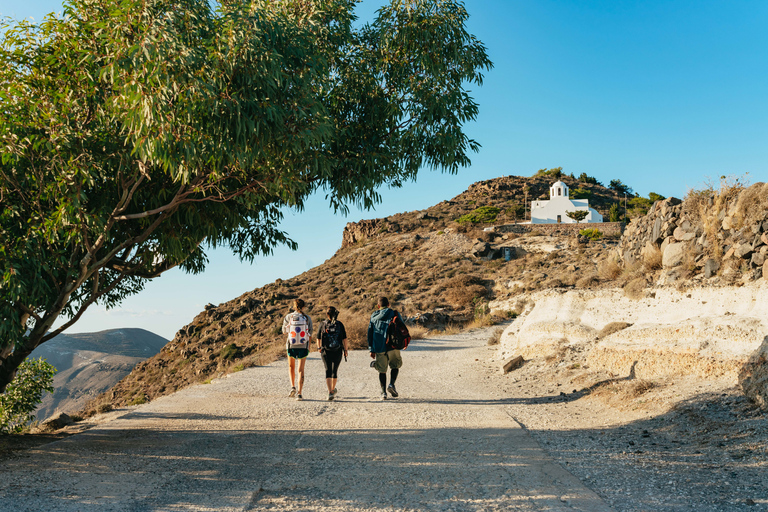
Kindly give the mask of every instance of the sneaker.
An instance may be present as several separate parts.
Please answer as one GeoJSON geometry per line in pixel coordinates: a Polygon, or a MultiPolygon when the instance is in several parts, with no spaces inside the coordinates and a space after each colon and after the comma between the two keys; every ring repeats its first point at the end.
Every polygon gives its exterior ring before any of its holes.
{"type": "Polygon", "coordinates": [[[399,396],[397,391],[396,390],[394,385],[392,384],[391,384],[387,387],[387,391],[391,394],[391,396],[395,398],[399,396]]]}
{"type": "Polygon", "coordinates": [[[302,395],[301,394],[297,394],[299,395],[296,395],[296,400],[298,401],[302,401],[303,399],[302,395]]]}
{"type": "Polygon", "coordinates": [[[290,398],[292,398],[296,396],[296,388],[294,387],[292,387],[290,392],[288,396],[290,398]]]}
{"type": "Polygon", "coordinates": [[[328,397],[328,401],[333,401],[335,396],[333,392],[332,392],[330,393],[329,393],[328,397]]]}
{"type": "Polygon", "coordinates": [[[335,387],[331,393],[334,397],[337,396],[338,392],[338,391],[335,387]]]}
{"type": "Polygon", "coordinates": [[[385,389],[383,387],[381,390],[381,400],[387,400],[387,394],[385,389]]]}

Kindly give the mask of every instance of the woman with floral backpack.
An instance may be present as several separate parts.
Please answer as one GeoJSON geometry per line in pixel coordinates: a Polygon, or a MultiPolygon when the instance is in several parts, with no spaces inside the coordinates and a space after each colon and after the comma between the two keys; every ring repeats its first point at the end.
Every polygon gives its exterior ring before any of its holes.
{"type": "Polygon", "coordinates": [[[294,300],[294,307],[295,311],[288,314],[284,319],[282,328],[282,332],[287,335],[287,352],[289,363],[289,372],[291,384],[291,390],[288,397],[294,397],[298,400],[303,400],[302,393],[304,378],[304,370],[307,356],[309,355],[309,346],[311,340],[312,324],[311,318],[303,312],[305,303],[302,299],[298,298],[294,300]],[[296,383],[296,361],[299,360],[298,375],[298,393],[296,383]]]}

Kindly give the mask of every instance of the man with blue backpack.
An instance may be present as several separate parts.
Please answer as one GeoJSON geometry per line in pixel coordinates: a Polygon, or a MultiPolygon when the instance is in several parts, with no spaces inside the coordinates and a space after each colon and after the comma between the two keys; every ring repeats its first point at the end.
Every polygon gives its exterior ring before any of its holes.
{"type": "Polygon", "coordinates": [[[307,356],[309,355],[309,344],[311,340],[312,324],[311,318],[302,311],[306,303],[302,299],[298,298],[294,300],[294,307],[295,311],[288,314],[284,319],[282,328],[282,332],[287,335],[287,353],[289,361],[289,372],[291,384],[291,390],[288,397],[294,397],[298,400],[303,400],[302,393],[304,378],[304,370],[307,356]],[[298,393],[296,383],[296,361],[299,360],[298,375],[298,393]]]}
{"type": "Polygon", "coordinates": [[[367,335],[369,351],[373,360],[372,365],[379,373],[379,380],[381,388],[381,400],[387,400],[387,391],[394,398],[398,397],[398,393],[395,387],[395,382],[402,364],[400,350],[407,348],[410,336],[404,323],[398,312],[389,308],[389,300],[385,297],[379,297],[378,302],[378,309],[371,316],[367,335]],[[390,370],[390,383],[387,387],[387,377],[386,373],[388,366],[390,370]]]}

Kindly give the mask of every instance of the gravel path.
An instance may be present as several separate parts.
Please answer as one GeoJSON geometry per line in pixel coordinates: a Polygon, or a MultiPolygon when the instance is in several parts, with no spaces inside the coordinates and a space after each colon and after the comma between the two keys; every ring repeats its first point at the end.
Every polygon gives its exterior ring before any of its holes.
{"type": "Polygon", "coordinates": [[[341,366],[337,401],[327,402],[322,365],[317,352],[310,355],[303,403],[286,398],[288,387],[286,361],[247,370],[161,398],[78,435],[27,452],[5,463],[0,491],[0,511],[214,511],[277,510],[330,511],[429,510],[452,511],[611,511],[609,506],[551,458],[513,418],[515,403],[498,390],[498,380],[485,363],[492,349],[485,345],[492,328],[437,339],[417,340],[404,354],[404,366],[397,384],[400,399],[383,401],[377,397],[378,381],[366,352],[356,352],[341,366]]]}

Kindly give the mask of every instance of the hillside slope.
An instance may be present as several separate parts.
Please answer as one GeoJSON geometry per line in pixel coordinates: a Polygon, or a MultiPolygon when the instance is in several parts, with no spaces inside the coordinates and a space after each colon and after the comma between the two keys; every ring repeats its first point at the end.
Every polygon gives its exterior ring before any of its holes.
{"type": "MultiPolygon", "coordinates": [[[[363,348],[367,320],[378,296],[387,295],[412,325],[427,329],[439,329],[474,322],[483,326],[518,314],[536,300],[534,291],[614,288],[633,300],[652,294],[655,286],[739,286],[762,278],[768,247],[768,196],[762,183],[743,190],[730,188],[692,192],[685,202],[672,198],[656,202],[647,215],[633,220],[623,236],[592,241],[570,234],[545,234],[548,228],[535,225],[518,233],[500,228],[483,232],[483,224],[459,223],[455,220],[481,206],[492,206],[500,209],[494,225],[510,221],[505,216],[525,200],[547,192],[551,178],[538,176],[530,178],[506,177],[477,183],[458,196],[427,209],[346,225],[341,249],[328,261],[291,279],[277,281],[218,306],[210,305],[185,327],[156,356],[140,364],[108,393],[89,403],[88,409],[145,402],[195,383],[250,366],[268,363],[282,355],[284,343],[280,325],[294,298],[301,297],[308,303],[307,312],[318,321],[327,305],[339,307],[353,345],[363,348]],[[500,246],[510,248],[511,262],[498,258],[500,246]]],[[[593,184],[593,197],[601,197],[605,206],[619,199],[615,192],[593,184]]],[[[756,368],[745,370],[758,388],[765,379],[756,368]]]]}
{"type": "MultiPolygon", "coordinates": [[[[615,247],[616,240],[594,244],[576,244],[575,239],[544,236],[536,230],[524,236],[483,231],[484,224],[460,224],[455,220],[481,206],[494,206],[501,210],[495,224],[509,222],[525,201],[546,196],[553,178],[547,176],[521,177],[509,176],[476,183],[460,195],[421,211],[414,211],[347,225],[342,237],[341,247],[334,256],[322,264],[290,279],[276,281],[220,305],[210,304],[157,355],[138,366],[107,395],[103,395],[89,404],[90,411],[106,405],[117,406],[149,400],[236,369],[270,362],[283,353],[282,319],[294,298],[301,297],[308,303],[307,312],[318,321],[329,304],[338,307],[353,344],[362,348],[368,318],[378,296],[387,294],[398,309],[422,327],[433,329],[475,321],[489,323],[487,302],[513,281],[516,291],[534,290],[544,286],[576,286],[580,273],[595,275],[597,264],[607,256],[606,248],[615,247]],[[512,244],[517,247],[512,262],[492,258],[494,247],[512,244]]],[[[606,207],[619,199],[617,193],[599,185],[581,185],[567,175],[561,179],[572,187],[588,187],[592,192],[593,201],[606,207]]]]}

